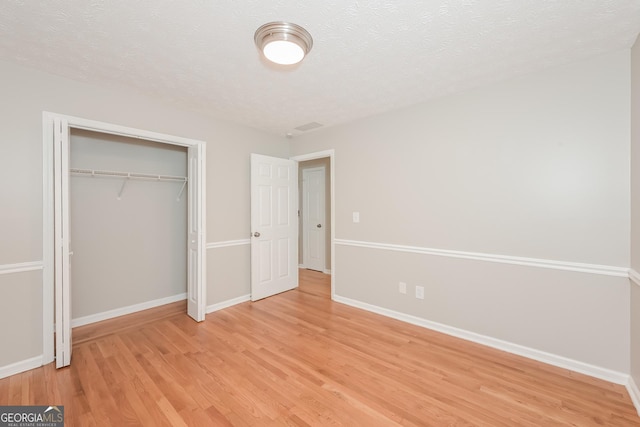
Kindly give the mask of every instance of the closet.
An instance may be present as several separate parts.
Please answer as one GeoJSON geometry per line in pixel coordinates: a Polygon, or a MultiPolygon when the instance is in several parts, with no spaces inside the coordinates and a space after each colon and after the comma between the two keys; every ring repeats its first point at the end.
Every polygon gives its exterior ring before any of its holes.
{"type": "Polygon", "coordinates": [[[187,293],[187,198],[188,151],[186,147],[80,129],[70,128],[70,160],[69,203],[71,267],[71,327],[79,326],[145,308],[184,299],[187,293]]]}

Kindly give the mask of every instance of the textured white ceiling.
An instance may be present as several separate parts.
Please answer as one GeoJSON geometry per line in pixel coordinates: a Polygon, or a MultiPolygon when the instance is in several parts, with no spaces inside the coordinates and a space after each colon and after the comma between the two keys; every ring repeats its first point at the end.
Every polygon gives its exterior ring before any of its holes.
{"type": "Polygon", "coordinates": [[[458,1],[410,0],[311,0],[189,0],[1,0],[0,5],[0,57],[71,78],[94,83],[130,87],[190,109],[277,134],[303,133],[295,128],[314,121],[329,126],[418,103],[442,95],[557,64],[631,47],[640,29],[640,0],[462,0],[458,1]],[[262,61],[253,43],[253,34],[260,25],[278,19],[303,25],[314,37],[314,48],[300,65],[292,69],[279,69],[262,61]]]}

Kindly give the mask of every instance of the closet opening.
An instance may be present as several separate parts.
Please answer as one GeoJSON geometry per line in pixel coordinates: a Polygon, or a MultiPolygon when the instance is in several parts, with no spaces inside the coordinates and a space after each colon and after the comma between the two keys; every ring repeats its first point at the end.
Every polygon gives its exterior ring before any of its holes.
{"type": "Polygon", "coordinates": [[[187,285],[187,198],[184,192],[187,182],[187,148],[179,146],[80,129],[70,129],[70,240],[71,324],[72,328],[157,306],[186,299],[187,285]]]}
{"type": "Polygon", "coordinates": [[[72,328],[180,300],[187,299],[187,313],[198,322],[204,320],[206,303],[205,286],[205,143],[199,141],[45,112],[43,116],[44,170],[44,266],[43,331],[44,351],[43,364],[56,360],[57,368],[70,364],[72,345],[72,328]]]}

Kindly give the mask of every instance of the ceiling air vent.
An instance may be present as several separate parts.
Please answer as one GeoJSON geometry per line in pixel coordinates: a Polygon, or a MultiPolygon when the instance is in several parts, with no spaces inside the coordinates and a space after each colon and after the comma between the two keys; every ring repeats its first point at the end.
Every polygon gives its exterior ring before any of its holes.
{"type": "Polygon", "coordinates": [[[295,130],[302,131],[308,131],[323,126],[322,124],[315,122],[312,122],[296,127],[295,130]]]}

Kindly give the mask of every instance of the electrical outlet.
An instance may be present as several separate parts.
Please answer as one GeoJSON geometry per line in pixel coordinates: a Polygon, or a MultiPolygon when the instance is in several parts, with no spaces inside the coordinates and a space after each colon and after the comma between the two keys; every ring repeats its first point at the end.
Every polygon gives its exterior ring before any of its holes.
{"type": "Polygon", "coordinates": [[[407,284],[403,282],[399,282],[399,284],[398,289],[401,294],[406,294],[407,292],[407,284]]]}
{"type": "Polygon", "coordinates": [[[359,212],[353,212],[352,217],[353,215],[353,223],[359,223],[360,221],[360,217],[359,212]]]}
{"type": "Polygon", "coordinates": [[[422,286],[416,286],[415,291],[415,297],[418,299],[424,299],[424,287],[422,286]]]}

